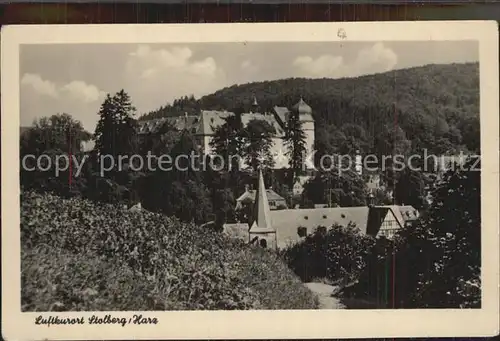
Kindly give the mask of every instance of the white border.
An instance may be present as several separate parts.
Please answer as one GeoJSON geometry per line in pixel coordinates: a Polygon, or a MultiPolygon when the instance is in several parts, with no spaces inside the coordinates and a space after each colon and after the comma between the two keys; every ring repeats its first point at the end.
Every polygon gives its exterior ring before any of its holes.
{"type": "MultiPolygon", "coordinates": [[[[499,227],[499,102],[498,29],[495,21],[468,21],[428,22],[316,23],[129,25],[55,25],[3,26],[1,34],[2,156],[2,334],[7,340],[132,339],[192,339],[235,338],[239,339],[401,337],[492,336],[498,333],[499,327],[499,227]],[[383,41],[478,40],[480,52],[482,179],[482,222],[483,308],[476,310],[370,310],[266,311],[168,312],[146,313],[147,317],[154,315],[161,321],[158,325],[96,326],[87,324],[79,326],[40,326],[33,324],[37,313],[20,313],[20,299],[19,162],[19,73],[19,44],[137,43],[200,42],[274,42],[341,41],[383,41]],[[343,39],[336,35],[341,27],[347,35],[343,39]]],[[[61,313],[57,316],[91,316],[92,313],[61,313]]],[[[112,312],[114,316],[132,317],[132,312],[112,312]]]]}

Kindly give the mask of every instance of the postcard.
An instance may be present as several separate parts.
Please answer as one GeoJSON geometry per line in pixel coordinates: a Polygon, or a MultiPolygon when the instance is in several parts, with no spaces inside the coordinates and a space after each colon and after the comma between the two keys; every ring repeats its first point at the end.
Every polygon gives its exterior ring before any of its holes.
{"type": "Polygon", "coordinates": [[[5,26],[1,31],[2,216],[2,334],[7,340],[198,339],[243,339],[492,336],[499,333],[499,99],[498,30],[496,21],[419,22],[182,24],[154,25],[89,25],[5,26]]]}

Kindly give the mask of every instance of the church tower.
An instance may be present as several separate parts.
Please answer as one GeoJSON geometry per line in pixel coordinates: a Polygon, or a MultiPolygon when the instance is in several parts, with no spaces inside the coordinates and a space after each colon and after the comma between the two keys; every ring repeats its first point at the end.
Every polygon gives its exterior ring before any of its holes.
{"type": "Polygon", "coordinates": [[[263,177],[262,170],[259,170],[259,180],[255,199],[254,214],[253,220],[249,231],[249,236],[250,242],[256,240],[258,245],[268,248],[275,249],[277,248],[276,230],[272,226],[269,205],[265,186],[263,177]]]}

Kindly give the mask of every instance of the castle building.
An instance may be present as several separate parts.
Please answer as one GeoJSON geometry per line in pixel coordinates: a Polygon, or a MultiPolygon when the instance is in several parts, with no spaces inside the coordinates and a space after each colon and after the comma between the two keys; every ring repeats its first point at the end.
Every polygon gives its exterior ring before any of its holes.
{"type": "MultiPolygon", "coordinates": [[[[247,126],[250,121],[255,120],[262,120],[267,122],[276,131],[272,139],[271,153],[275,158],[274,169],[285,168],[289,166],[289,162],[288,158],[285,154],[287,153],[287,148],[284,144],[283,140],[288,119],[291,112],[298,112],[300,121],[302,122],[302,128],[306,136],[306,147],[308,155],[313,151],[315,135],[314,122],[311,107],[305,103],[302,99],[290,109],[283,107],[275,106],[272,112],[265,112],[261,113],[254,110],[258,109],[258,104],[255,98],[250,112],[241,114],[243,126],[247,126]]],[[[216,130],[219,126],[223,125],[227,117],[235,114],[232,112],[224,111],[202,110],[200,116],[200,124],[196,135],[200,137],[205,155],[213,152],[210,145],[216,130]]]]}
{"type": "MultiPolygon", "coordinates": [[[[315,132],[314,121],[311,108],[302,98],[291,108],[275,106],[271,112],[259,112],[259,106],[255,97],[252,104],[252,109],[247,113],[243,113],[241,116],[243,126],[247,126],[250,121],[255,120],[262,120],[267,122],[270,126],[274,128],[275,133],[272,137],[271,153],[274,157],[275,164],[274,169],[285,168],[289,166],[289,161],[286,155],[288,150],[284,143],[285,130],[288,119],[291,112],[295,112],[299,114],[299,118],[302,123],[302,128],[305,134],[306,149],[308,154],[312,152],[314,147],[315,132]]],[[[148,137],[161,136],[163,127],[168,123],[173,126],[179,131],[187,129],[194,135],[198,145],[205,154],[213,154],[210,144],[215,134],[216,129],[224,124],[226,118],[235,114],[228,111],[202,110],[199,115],[186,115],[183,117],[169,117],[155,120],[139,121],[138,135],[143,139],[148,137]]]]}

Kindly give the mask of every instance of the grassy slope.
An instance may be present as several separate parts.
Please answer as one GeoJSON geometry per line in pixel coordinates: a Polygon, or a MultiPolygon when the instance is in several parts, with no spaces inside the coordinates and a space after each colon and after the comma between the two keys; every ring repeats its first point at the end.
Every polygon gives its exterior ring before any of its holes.
{"type": "Polygon", "coordinates": [[[216,232],[202,229],[194,225],[183,224],[174,219],[148,212],[129,212],[107,205],[101,205],[80,199],[62,199],[55,196],[23,192],[21,201],[22,283],[22,311],[176,310],[223,309],[308,309],[317,307],[317,301],[311,293],[277,256],[268,251],[255,249],[224,238],[216,232]]]}

